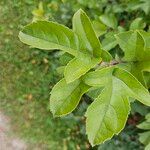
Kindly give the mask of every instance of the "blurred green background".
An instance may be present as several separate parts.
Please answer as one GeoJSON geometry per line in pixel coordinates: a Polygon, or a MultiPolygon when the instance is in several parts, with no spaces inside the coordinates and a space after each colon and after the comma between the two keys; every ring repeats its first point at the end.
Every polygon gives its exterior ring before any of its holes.
{"type": "Polygon", "coordinates": [[[138,133],[141,132],[136,126],[139,122],[143,120],[148,111],[148,108],[138,103],[134,103],[132,107],[132,111],[127,123],[126,127],[121,134],[104,144],[92,148],[89,143],[85,134],[85,118],[83,116],[89,102],[91,103],[89,96],[84,96],[79,106],[76,111],[65,117],[61,118],[53,118],[49,110],[49,94],[52,87],[61,77],[57,71],[57,67],[61,66],[60,53],[56,51],[50,53],[47,51],[43,51],[36,49],[30,48],[19,41],[18,36],[19,30],[23,29],[23,26],[33,21],[40,20],[52,20],[71,27],[71,19],[75,11],[81,8],[86,12],[93,21],[95,21],[95,25],[99,30],[99,25],[103,28],[100,34],[109,33],[104,35],[103,46],[110,44],[108,49],[112,54],[116,51],[114,38],[111,33],[132,29],[143,29],[149,32],[150,16],[150,0],[45,0],[41,1],[35,0],[1,0],[0,3],[0,107],[6,114],[12,118],[13,129],[14,133],[27,141],[30,145],[29,149],[33,149],[36,144],[40,150],[44,150],[48,149],[57,150],[84,150],[88,149],[99,150],[143,150],[143,145],[139,142],[138,133]]]}

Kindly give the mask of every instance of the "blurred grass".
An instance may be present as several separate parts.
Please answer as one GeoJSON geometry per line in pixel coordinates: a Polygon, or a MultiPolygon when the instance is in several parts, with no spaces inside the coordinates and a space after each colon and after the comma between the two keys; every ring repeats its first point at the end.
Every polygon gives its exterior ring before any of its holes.
{"type": "Polygon", "coordinates": [[[71,116],[65,118],[59,119],[53,118],[49,110],[49,94],[50,90],[54,84],[59,80],[59,76],[56,73],[56,67],[59,66],[58,59],[56,53],[49,53],[45,51],[41,51],[36,49],[31,49],[20,42],[18,38],[18,33],[24,25],[32,21],[32,10],[36,8],[39,2],[35,0],[27,0],[23,1],[17,0],[1,0],[0,3],[0,109],[6,112],[6,114],[12,118],[12,123],[14,126],[13,131],[18,134],[23,138],[25,138],[32,148],[33,143],[42,149],[54,149],[52,150],[66,149],[66,147],[70,147],[70,149],[76,149],[77,146],[85,147],[86,143],[79,138],[81,134],[77,132],[79,130],[77,125],[78,121],[71,116]]]}

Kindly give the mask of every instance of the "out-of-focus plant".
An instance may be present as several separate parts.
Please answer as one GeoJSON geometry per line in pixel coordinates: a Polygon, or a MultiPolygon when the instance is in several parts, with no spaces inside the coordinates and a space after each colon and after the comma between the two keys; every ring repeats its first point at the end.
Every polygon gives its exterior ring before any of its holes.
{"type": "Polygon", "coordinates": [[[145,146],[146,144],[145,150],[149,150],[150,148],[150,113],[148,113],[145,117],[146,120],[138,125],[136,126],[141,129],[146,130],[145,132],[141,133],[139,133],[139,138],[140,142],[144,144],[145,146]]]}
{"type": "Polygon", "coordinates": [[[33,16],[33,22],[39,20],[46,20],[44,8],[43,10],[43,4],[44,3],[40,2],[38,8],[33,10],[32,12],[33,16]]]}

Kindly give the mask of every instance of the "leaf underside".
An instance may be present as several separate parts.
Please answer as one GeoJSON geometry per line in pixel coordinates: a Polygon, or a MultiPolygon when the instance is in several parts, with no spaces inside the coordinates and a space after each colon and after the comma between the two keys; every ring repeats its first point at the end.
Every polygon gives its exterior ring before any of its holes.
{"type": "Polygon", "coordinates": [[[69,84],[66,83],[65,79],[62,79],[54,86],[51,92],[50,103],[50,109],[52,112],[54,116],[62,116],[67,114],[71,112],[75,109],[79,102],[82,96],[82,95],[91,87],[85,84],[80,80],[79,79],[69,84]]]}
{"type": "Polygon", "coordinates": [[[70,29],[62,25],[58,24],[54,22],[42,21],[38,21],[28,25],[19,33],[19,37],[22,42],[29,45],[40,49],[49,50],[59,49],[69,53],[75,56],[76,56],[77,52],[79,49],[79,40],[77,35],[70,29]]]}

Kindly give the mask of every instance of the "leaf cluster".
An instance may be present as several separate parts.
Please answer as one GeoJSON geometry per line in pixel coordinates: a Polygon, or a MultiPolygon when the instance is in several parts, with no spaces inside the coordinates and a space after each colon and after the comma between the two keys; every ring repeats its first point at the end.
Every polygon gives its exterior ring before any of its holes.
{"type": "MultiPolygon", "coordinates": [[[[150,47],[148,41],[150,36],[147,32],[140,30],[135,30],[123,32],[122,31],[117,34],[112,34],[115,38],[115,46],[118,44],[124,55],[120,58],[120,54],[114,61],[110,53],[105,49],[103,44],[101,44],[99,38],[100,34],[96,32],[94,25],[84,11],[80,9],[74,15],[72,21],[72,30],[58,23],[45,21],[38,21],[28,25],[19,33],[19,37],[22,42],[36,48],[47,50],[51,50],[58,49],[63,51],[64,55],[68,60],[61,70],[63,73],[63,79],[58,82],[53,88],[51,92],[50,103],[50,109],[54,116],[63,116],[73,111],[79,103],[82,96],[89,91],[95,92],[95,90],[102,89],[97,94],[96,98],[88,108],[85,115],[86,117],[86,131],[89,141],[93,146],[102,143],[111,138],[116,134],[119,134],[124,127],[129,113],[130,113],[130,98],[135,99],[148,106],[150,106],[150,95],[147,89],[149,86],[146,78],[143,77],[143,72],[150,72],[150,47]],[[139,72],[136,74],[136,69],[137,67],[139,72]]],[[[108,19],[104,16],[100,18],[108,27],[110,19],[114,17],[112,15],[108,19]]],[[[116,21],[109,27],[112,28],[116,28],[116,21]]]]}

